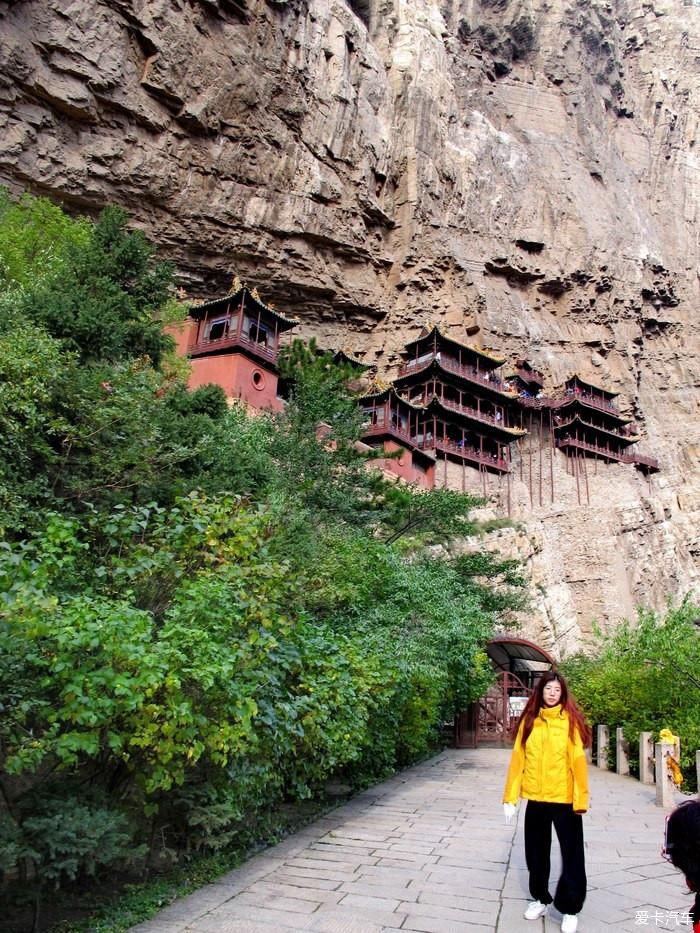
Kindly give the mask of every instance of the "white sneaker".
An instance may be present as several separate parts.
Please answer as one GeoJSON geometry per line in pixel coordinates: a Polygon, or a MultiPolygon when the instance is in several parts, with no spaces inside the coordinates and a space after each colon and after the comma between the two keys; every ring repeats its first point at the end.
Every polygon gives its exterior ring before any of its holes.
{"type": "Polygon", "coordinates": [[[576,933],[578,923],[578,919],[577,915],[563,914],[562,916],[561,929],[562,933],[576,933]]]}
{"type": "Polygon", "coordinates": [[[528,920],[534,920],[540,918],[546,913],[548,905],[542,903],[536,900],[530,903],[524,913],[524,918],[528,920]]]}

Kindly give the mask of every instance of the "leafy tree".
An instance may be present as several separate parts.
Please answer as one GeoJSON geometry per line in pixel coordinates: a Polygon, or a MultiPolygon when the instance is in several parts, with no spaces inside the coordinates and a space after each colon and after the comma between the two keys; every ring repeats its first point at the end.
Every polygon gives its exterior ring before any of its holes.
{"type": "Polygon", "coordinates": [[[90,238],[90,224],[84,219],[72,220],[56,205],[44,198],[35,198],[25,193],[17,200],[13,200],[6,188],[0,187],[0,292],[20,288],[31,289],[39,279],[48,278],[62,270],[66,265],[72,250],[85,248],[90,238]]]}
{"type": "Polygon", "coordinates": [[[74,362],[71,356],[63,352],[59,344],[38,327],[29,325],[0,330],[0,434],[2,438],[0,449],[0,529],[22,527],[30,504],[45,504],[52,497],[50,472],[59,461],[61,438],[68,425],[59,410],[70,370],[74,362]]]}
{"type": "Polygon", "coordinates": [[[566,662],[566,672],[591,721],[608,724],[612,728],[622,725],[635,756],[638,746],[638,736],[641,731],[659,732],[663,728],[669,728],[681,737],[682,763],[690,786],[694,785],[695,749],[700,746],[700,717],[697,712],[700,699],[700,636],[697,625],[700,609],[688,598],[676,607],[670,607],[664,616],[641,609],[635,622],[623,621],[610,635],[599,634],[595,654],[573,658],[566,662]]]}
{"type": "Polygon", "coordinates": [[[437,748],[443,722],[482,693],[492,676],[483,648],[497,618],[518,602],[522,581],[514,564],[483,555],[440,559],[423,546],[474,531],[470,511],[478,500],[443,490],[420,494],[367,469],[358,408],[346,384],[355,371],[298,342],[281,359],[289,400],[284,413],[251,418],[213,385],[188,392],[169,356],[160,323],[181,311],[172,304],[169,275],[141,234],[129,233],[123,213],[108,209],[95,226],[56,218],[22,238],[18,216],[35,209],[30,199],[17,207],[0,202],[0,219],[17,239],[15,269],[0,286],[0,471],[0,791],[7,811],[0,823],[0,863],[7,869],[32,863],[37,886],[70,885],[106,865],[121,866],[128,846],[174,857],[250,839],[255,822],[283,802],[319,794],[330,777],[361,786],[437,748]],[[34,256],[47,265],[41,275],[25,274],[34,256]]]}
{"type": "Polygon", "coordinates": [[[470,510],[483,503],[482,499],[466,495],[449,489],[439,488],[418,493],[414,490],[397,484],[388,486],[385,492],[384,525],[387,534],[386,543],[392,544],[404,535],[415,535],[428,536],[434,539],[443,540],[452,536],[468,536],[476,530],[477,525],[468,518],[470,510]]]}
{"type": "Polygon", "coordinates": [[[84,361],[113,361],[148,356],[157,367],[164,352],[172,346],[172,340],[163,333],[156,311],[169,299],[172,286],[172,269],[167,265],[155,261],[153,248],[140,231],[128,232],[126,213],[117,207],[105,208],[87,237],[80,225],[81,237],[72,236],[70,227],[56,231],[67,236],[58,244],[62,257],[51,275],[43,275],[20,291],[10,291],[3,301],[22,321],[31,321],[42,326],[84,361]]]}

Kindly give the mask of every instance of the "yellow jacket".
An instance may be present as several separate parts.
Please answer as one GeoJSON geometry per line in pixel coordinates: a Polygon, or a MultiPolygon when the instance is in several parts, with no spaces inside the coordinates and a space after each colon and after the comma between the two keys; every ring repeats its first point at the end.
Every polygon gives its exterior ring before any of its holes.
{"type": "Polygon", "coordinates": [[[517,734],[506,779],[503,802],[515,804],[519,798],[556,803],[572,803],[575,811],[585,812],[588,808],[589,800],[586,756],[579,732],[575,729],[573,739],[569,737],[569,716],[558,705],[550,708],[543,707],[534,721],[532,730],[524,747],[521,742],[523,726],[522,722],[517,734]]]}

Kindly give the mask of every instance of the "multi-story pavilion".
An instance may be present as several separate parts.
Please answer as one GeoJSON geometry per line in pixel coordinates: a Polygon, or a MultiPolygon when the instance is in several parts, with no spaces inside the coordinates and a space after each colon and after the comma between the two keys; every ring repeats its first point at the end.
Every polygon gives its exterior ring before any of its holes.
{"type": "Polygon", "coordinates": [[[628,451],[639,439],[631,420],[620,414],[614,401],[618,394],[585,381],[575,374],[565,384],[565,398],[552,403],[554,411],[554,431],[557,447],[567,452],[579,453],[610,462],[631,463],[646,472],[658,470],[658,463],[652,458],[628,451]]]}
{"type": "Polygon", "coordinates": [[[282,334],[292,329],[298,322],[281,314],[271,306],[262,302],[256,291],[236,283],[232,292],[222,298],[192,306],[187,320],[174,336],[180,351],[191,360],[190,389],[210,383],[220,385],[229,399],[240,399],[254,409],[282,410],[283,402],[278,396],[278,377],[277,362],[282,334]]]}

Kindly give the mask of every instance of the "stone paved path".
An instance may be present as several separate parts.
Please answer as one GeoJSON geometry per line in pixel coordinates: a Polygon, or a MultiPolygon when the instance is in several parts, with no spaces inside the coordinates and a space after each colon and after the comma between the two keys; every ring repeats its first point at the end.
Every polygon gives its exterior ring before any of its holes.
{"type": "MultiPolygon", "coordinates": [[[[172,904],[155,918],[132,929],[133,933],[284,933],[295,930],[322,933],[391,933],[398,930],[426,933],[556,933],[561,919],[551,907],[546,919],[527,922],[521,915],[529,899],[522,838],[522,806],[516,824],[505,825],[500,800],[509,751],[500,749],[450,750],[361,794],[292,837],[197,892],[172,904]]],[[[589,892],[579,923],[579,933],[612,933],[616,931],[668,930],[690,933],[686,915],[691,903],[681,876],[660,857],[665,812],[655,806],[655,789],[591,767],[591,809],[584,819],[589,892]]],[[[553,859],[553,876],[558,877],[558,863],[553,859]]]]}

